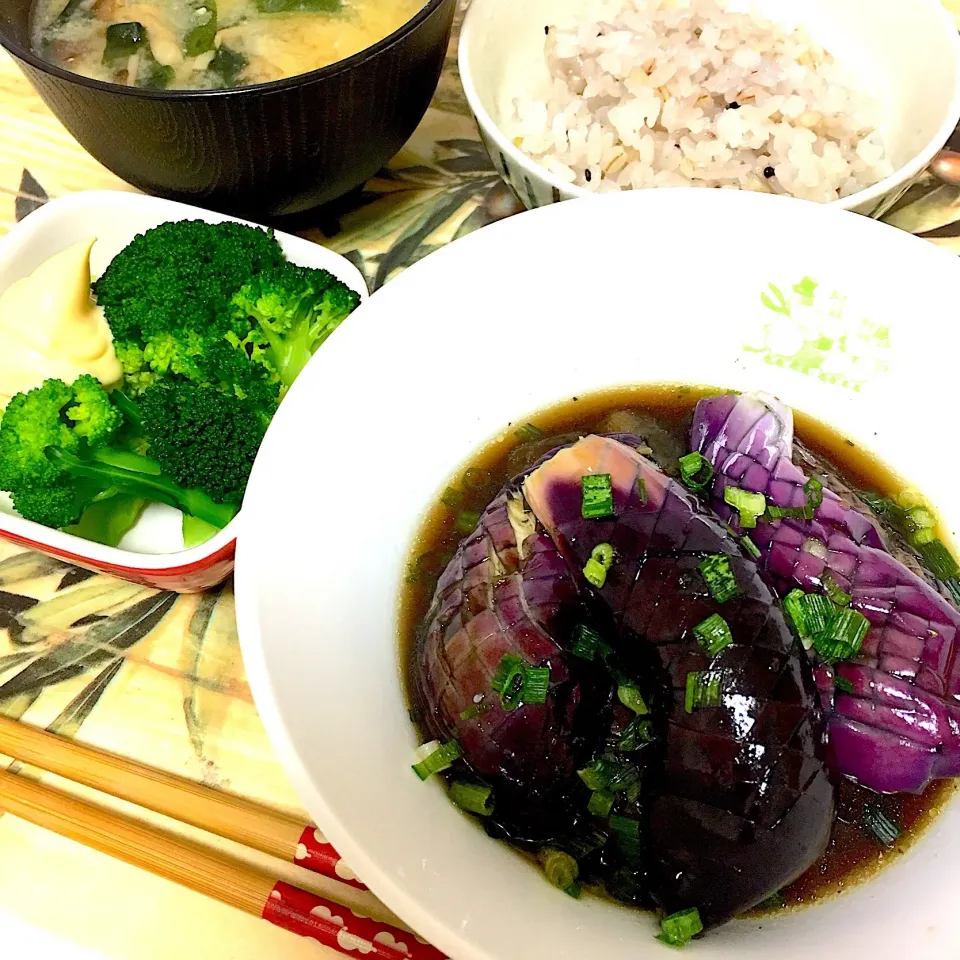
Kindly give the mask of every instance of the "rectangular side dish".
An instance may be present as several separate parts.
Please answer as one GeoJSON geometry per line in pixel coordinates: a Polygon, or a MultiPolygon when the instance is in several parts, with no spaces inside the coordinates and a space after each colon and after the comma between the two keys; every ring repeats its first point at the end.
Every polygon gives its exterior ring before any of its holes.
{"type": "MultiPolygon", "coordinates": [[[[222,582],[233,570],[236,538],[242,522],[242,512],[207,542],[187,550],[174,547],[179,529],[179,512],[160,505],[151,505],[125,540],[129,547],[110,547],[26,520],[15,513],[5,496],[0,501],[0,537],[85,568],[157,588],[183,593],[199,592],[222,582]]],[[[168,221],[201,220],[211,223],[244,221],[188,205],[138,194],[115,191],[89,191],[50,201],[14,228],[0,243],[0,295],[13,283],[30,274],[51,256],[85,239],[97,236],[91,259],[92,273],[97,277],[116,254],[138,234],[168,221]]],[[[301,266],[325,269],[366,298],[367,292],[362,275],[348,260],[316,244],[292,235],[276,232],[276,237],[290,261],[301,266]]]]}

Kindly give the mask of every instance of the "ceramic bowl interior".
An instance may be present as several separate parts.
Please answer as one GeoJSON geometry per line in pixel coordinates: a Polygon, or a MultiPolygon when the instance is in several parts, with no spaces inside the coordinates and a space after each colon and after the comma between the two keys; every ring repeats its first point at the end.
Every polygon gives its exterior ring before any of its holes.
{"type": "MultiPolygon", "coordinates": [[[[888,178],[834,205],[873,214],[880,200],[891,202],[904,186],[925,167],[954,130],[960,114],[960,39],[952,19],[938,0],[760,0],[753,7],[778,22],[807,28],[811,36],[836,56],[863,89],[878,99],[882,109],[882,133],[896,172],[888,178]]],[[[566,183],[528,158],[513,142],[514,100],[518,95],[542,96],[550,81],[544,57],[544,25],[571,25],[590,0],[529,0],[521,4],[506,0],[474,0],[461,33],[459,63],[464,88],[494,161],[528,207],[589,193],[583,188],[566,183]]],[[[752,9],[748,0],[736,0],[733,9],[752,9]]]]}
{"type": "MultiPolygon", "coordinates": [[[[112,259],[135,235],[169,220],[195,219],[216,223],[230,218],[186,205],[131,193],[87,191],[49,202],[16,226],[0,243],[0,294],[16,280],[29,275],[51,256],[76,243],[97,237],[91,256],[91,271],[97,277],[112,259]]],[[[0,497],[0,536],[13,536],[40,548],[53,547],[65,554],[130,568],[163,566],[176,554],[176,563],[183,565],[214,554],[235,539],[242,519],[240,514],[211,540],[196,548],[184,551],[180,512],[165,505],[152,504],[117,548],[107,547],[25,520],[14,513],[6,495],[0,497]]],[[[316,244],[288,234],[276,234],[289,259],[302,265],[327,269],[366,297],[366,287],[361,273],[347,260],[316,244]]]]}
{"type": "MultiPolygon", "coordinates": [[[[957,293],[960,265],[945,252],[865,217],[794,200],[729,191],[657,190],[559,204],[495,224],[429,256],[373,296],[321,351],[288,396],[268,432],[248,490],[236,575],[238,621],[245,664],[261,716],[305,806],[352,868],[393,911],[455,960],[655,960],[668,957],[649,916],[588,897],[576,902],[548,885],[534,866],[486,835],[450,804],[438,782],[421,783],[409,769],[417,737],[408,717],[398,660],[397,605],[414,534],[423,514],[471,452],[541,406],[591,390],[633,383],[662,382],[765,389],[866,445],[934,500],[951,532],[960,528],[955,473],[929,454],[949,449],[957,334],[943,319],[957,293]],[[807,275],[819,282],[816,311],[795,323],[779,322],[759,299],[771,281],[787,291],[807,275]],[[825,328],[849,338],[804,373],[790,366],[808,340],[816,343],[825,328]],[[299,440],[307,431],[319,440],[304,452],[299,440]],[[344,477],[349,477],[349,509],[342,509],[344,477]],[[725,256],[703,257],[703,249],[724,249],[725,256]]],[[[713,960],[803,960],[824,954],[932,960],[955,953],[954,905],[959,893],[960,805],[953,804],[904,857],[874,879],[831,902],[776,918],[736,921],[689,948],[690,957],[713,960]]]]}

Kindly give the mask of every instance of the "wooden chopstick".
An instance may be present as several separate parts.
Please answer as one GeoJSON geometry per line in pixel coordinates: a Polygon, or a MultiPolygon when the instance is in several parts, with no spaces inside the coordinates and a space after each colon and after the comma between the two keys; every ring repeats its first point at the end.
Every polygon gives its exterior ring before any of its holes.
{"type": "Polygon", "coordinates": [[[23,723],[0,717],[0,752],[47,771],[267,854],[361,889],[366,889],[315,826],[234,795],[226,794],[181,777],[158,770],[132,760],[46,732],[23,723]]]}
{"type": "Polygon", "coordinates": [[[109,810],[55,789],[5,771],[0,771],[0,807],[13,815],[263,919],[354,958],[360,956],[389,960],[445,960],[445,955],[405,931],[385,923],[356,915],[347,907],[285,883],[260,870],[228,856],[118,812],[109,810]]]}

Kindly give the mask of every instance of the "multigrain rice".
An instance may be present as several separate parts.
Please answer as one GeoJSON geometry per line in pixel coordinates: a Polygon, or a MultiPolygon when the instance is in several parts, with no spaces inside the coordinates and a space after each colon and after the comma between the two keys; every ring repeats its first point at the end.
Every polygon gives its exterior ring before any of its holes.
{"type": "Polygon", "coordinates": [[[542,97],[517,97],[511,133],[519,147],[558,178],[597,193],[658,186],[724,187],[784,194],[824,202],[848,196],[892,173],[878,129],[878,106],[867,96],[854,90],[835,59],[800,28],[790,29],[749,13],[729,12],[716,0],[595,0],[585,5],[583,18],[570,28],[548,27],[544,46],[551,84],[542,97]]]}

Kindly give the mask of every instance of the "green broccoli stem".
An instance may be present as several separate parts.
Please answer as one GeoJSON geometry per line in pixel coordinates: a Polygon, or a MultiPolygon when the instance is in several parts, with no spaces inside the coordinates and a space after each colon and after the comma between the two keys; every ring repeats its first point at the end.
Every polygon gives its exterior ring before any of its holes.
{"type": "Polygon", "coordinates": [[[120,390],[113,390],[110,395],[111,400],[129,422],[135,426],[140,426],[142,421],[140,409],[137,403],[120,390]]]}
{"type": "Polygon", "coordinates": [[[218,504],[202,491],[184,488],[162,473],[154,462],[138,455],[120,452],[126,462],[142,461],[149,469],[138,471],[104,462],[104,450],[99,451],[100,457],[96,460],[85,460],[56,447],[47,447],[46,455],[64,470],[74,476],[100,481],[106,487],[114,487],[126,493],[169,505],[221,529],[236,515],[237,509],[234,505],[218,504]]]}

